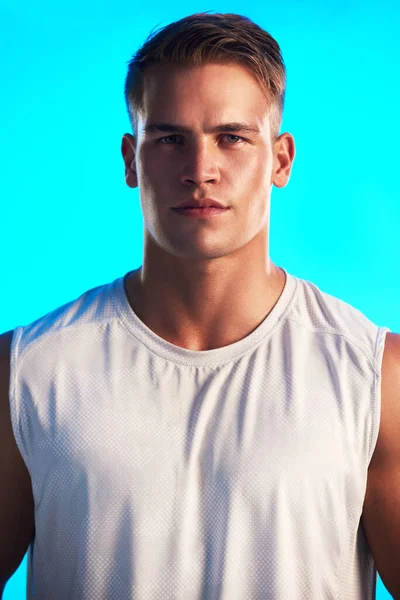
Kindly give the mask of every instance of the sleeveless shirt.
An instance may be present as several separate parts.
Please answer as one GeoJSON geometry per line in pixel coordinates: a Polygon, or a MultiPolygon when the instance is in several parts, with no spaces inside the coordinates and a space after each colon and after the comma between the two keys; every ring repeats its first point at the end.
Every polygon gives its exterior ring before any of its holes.
{"type": "Polygon", "coordinates": [[[287,282],[274,308],[251,334],[231,345],[207,351],[194,351],[175,346],[156,335],[135,315],[126,296],[125,276],[90,290],[29,324],[15,327],[11,350],[10,409],[14,436],[31,478],[35,505],[35,535],[28,549],[27,600],[374,600],[377,572],[361,520],[369,464],[377,441],[380,419],[380,382],[385,335],[391,329],[377,326],[356,308],[283,269],[287,282]]]}

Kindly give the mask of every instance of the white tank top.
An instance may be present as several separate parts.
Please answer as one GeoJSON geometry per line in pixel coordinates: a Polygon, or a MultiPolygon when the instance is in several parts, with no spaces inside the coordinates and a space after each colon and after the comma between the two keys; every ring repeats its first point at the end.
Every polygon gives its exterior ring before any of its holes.
{"type": "Polygon", "coordinates": [[[284,270],[287,284],[272,311],[252,334],[233,344],[208,351],[194,351],[178,347],[160,338],[137,317],[127,300],[124,284],[125,276],[95,288],[28,325],[16,327],[12,341],[10,399],[12,425],[17,444],[31,476],[35,505],[35,537],[28,550],[27,600],[374,600],[377,572],[361,521],[368,467],[377,441],[380,419],[380,378],[385,336],[390,329],[377,326],[355,308],[284,270]]]}

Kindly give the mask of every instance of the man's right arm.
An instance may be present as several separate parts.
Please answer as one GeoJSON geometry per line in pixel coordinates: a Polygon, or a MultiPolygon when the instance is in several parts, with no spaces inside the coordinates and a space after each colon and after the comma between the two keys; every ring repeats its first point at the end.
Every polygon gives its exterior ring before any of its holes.
{"type": "Polygon", "coordinates": [[[13,331],[9,331],[0,335],[0,600],[7,582],[19,567],[28,549],[35,532],[34,515],[34,502],[30,475],[16,443],[12,428],[10,410],[9,390],[10,382],[10,350],[13,331]]]}

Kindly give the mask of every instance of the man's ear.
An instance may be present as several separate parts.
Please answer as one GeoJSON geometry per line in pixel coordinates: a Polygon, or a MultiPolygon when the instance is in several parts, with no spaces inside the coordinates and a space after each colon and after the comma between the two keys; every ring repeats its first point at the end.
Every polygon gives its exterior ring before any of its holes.
{"type": "Polygon", "coordinates": [[[135,158],[136,140],[131,134],[127,133],[122,137],[121,151],[123,156],[125,167],[125,177],[126,183],[129,187],[134,188],[138,187],[136,167],[135,158]]]}

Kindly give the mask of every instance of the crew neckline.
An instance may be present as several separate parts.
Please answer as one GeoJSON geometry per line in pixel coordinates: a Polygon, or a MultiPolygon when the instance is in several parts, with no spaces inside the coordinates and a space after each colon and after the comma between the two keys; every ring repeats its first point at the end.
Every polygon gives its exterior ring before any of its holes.
{"type": "Polygon", "coordinates": [[[132,335],[145,345],[150,351],[168,360],[184,364],[196,366],[211,366],[221,364],[240,356],[262,342],[266,336],[272,335],[273,331],[283,319],[293,300],[298,288],[298,278],[291,274],[281,266],[286,276],[286,282],[280,297],[271,311],[255,330],[242,339],[224,347],[201,351],[186,349],[175,345],[163,339],[144,324],[136,314],[129,303],[125,287],[125,280],[134,271],[129,271],[124,275],[114,280],[111,285],[111,292],[118,315],[124,325],[132,335]]]}

